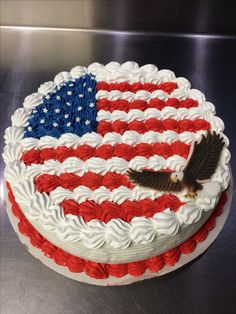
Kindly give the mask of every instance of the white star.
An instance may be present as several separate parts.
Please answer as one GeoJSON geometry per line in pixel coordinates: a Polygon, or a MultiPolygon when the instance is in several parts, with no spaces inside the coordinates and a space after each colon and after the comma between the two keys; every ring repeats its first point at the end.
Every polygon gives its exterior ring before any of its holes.
{"type": "Polygon", "coordinates": [[[41,124],[45,123],[45,121],[46,120],[42,119],[40,121],[41,124]]]}
{"type": "Polygon", "coordinates": [[[86,83],[84,83],[83,86],[84,88],[86,85],[86,83]]]}
{"type": "Polygon", "coordinates": [[[69,114],[65,114],[64,117],[67,119],[69,116],[69,114]]]}
{"type": "Polygon", "coordinates": [[[76,122],[80,122],[81,120],[78,116],[76,119],[76,122]]]}
{"type": "Polygon", "coordinates": [[[30,125],[28,128],[28,131],[32,131],[32,127],[30,125]]]}
{"type": "Polygon", "coordinates": [[[69,122],[66,124],[69,128],[71,126],[71,122],[69,122]]]}
{"type": "Polygon", "coordinates": [[[50,95],[48,95],[44,98],[49,99],[51,98],[50,95]]]}
{"type": "Polygon", "coordinates": [[[53,125],[55,127],[59,126],[58,125],[58,123],[54,122],[53,125]]]}
{"type": "Polygon", "coordinates": [[[56,96],[57,101],[58,100],[61,100],[61,97],[60,96],[56,96]]]}
{"type": "Polygon", "coordinates": [[[80,105],[77,110],[80,111],[83,109],[80,105]]]}
{"type": "Polygon", "coordinates": [[[71,106],[71,103],[70,102],[66,102],[67,107],[68,106],[71,106]]]}
{"type": "Polygon", "coordinates": [[[91,121],[87,120],[85,122],[86,125],[89,125],[91,121]]]}
{"type": "Polygon", "coordinates": [[[89,107],[93,108],[94,107],[94,103],[90,103],[89,106],[89,107]]]}
{"type": "Polygon", "coordinates": [[[45,113],[49,112],[48,111],[47,108],[44,108],[43,111],[45,113]]]}
{"type": "Polygon", "coordinates": [[[54,110],[56,114],[57,113],[60,113],[61,110],[58,108],[54,110]]]}
{"type": "Polygon", "coordinates": [[[90,87],[88,88],[88,92],[92,92],[93,89],[90,87]]]}
{"type": "Polygon", "coordinates": [[[82,98],[85,96],[83,94],[79,94],[79,97],[82,98]]]}
{"type": "Polygon", "coordinates": [[[73,87],[75,85],[72,83],[68,85],[70,86],[68,87],[73,87]]]}
{"type": "Polygon", "coordinates": [[[36,113],[37,113],[37,110],[34,110],[31,112],[36,113]]]}
{"type": "Polygon", "coordinates": [[[68,91],[67,94],[67,95],[71,96],[72,95],[72,91],[68,91]]]}
{"type": "Polygon", "coordinates": [[[91,76],[91,80],[94,80],[96,78],[92,77],[91,76]]]}

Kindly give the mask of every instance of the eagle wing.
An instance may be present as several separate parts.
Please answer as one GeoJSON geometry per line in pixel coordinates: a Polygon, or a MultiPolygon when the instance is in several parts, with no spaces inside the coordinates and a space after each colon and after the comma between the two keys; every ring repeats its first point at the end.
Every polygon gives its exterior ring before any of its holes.
{"type": "Polygon", "coordinates": [[[214,131],[213,133],[209,132],[208,131],[207,136],[203,136],[199,143],[195,142],[192,154],[184,170],[184,175],[183,182],[185,177],[192,178],[199,181],[204,180],[210,179],[214,173],[217,167],[220,157],[224,144],[223,138],[218,134],[214,131]]]}
{"type": "Polygon", "coordinates": [[[183,188],[182,183],[178,181],[177,183],[173,183],[171,180],[171,172],[157,172],[145,170],[141,171],[137,171],[130,169],[129,168],[128,175],[131,181],[132,182],[141,186],[162,191],[169,191],[178,192],[182,190],[183,188]]]}

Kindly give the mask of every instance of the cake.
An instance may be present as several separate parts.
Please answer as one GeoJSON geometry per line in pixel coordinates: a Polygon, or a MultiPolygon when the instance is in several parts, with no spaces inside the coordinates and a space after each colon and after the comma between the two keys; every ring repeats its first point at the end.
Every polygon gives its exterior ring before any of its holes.
{"type": "Polygon", "coordinates": [[[228,139],[223,133],[224,125],[221,119],[215,115],[215,108],[200,91],[191,88],[189,81],[182,77],[176,77],[171,70],[158,70],[156,66],[149,64],[142,66],[130,61],[122,64],[111,62],[106,65],[94,63],[86,67],[76,66],[69,72],[62,72],[56,75],[54,81],[43,83],[36,92],[26,97],[22,108],[17,109],[11,119],[13,125],[6,129],[3,157],[6,164],[4,174],[7,198],[11,213],[18,219],[18,233],[29,239],[31,245],[55,263],[76,274],[83,274],[84,278],[92,278],[99,282],[109,279],[114,280],[128,276],[142,279],[146,271],[154,274],[166,267],[173,267],[183,254],[190,254],[215,226],[215,220],[221,213],[226,201],[226,190],[230,181],[228,139]],[[195,181],[203,179],[201,186],[193,190],[183,185],[181,189],[175,189],[169,184],[159,184],[154,175],[174,176],[179,183],[183,177],[183,172],[192,161],[194,156],[198,156],[198,163],[206,159],[212,171],[205,170],[205,175],[195,175],[195,181]],[[216,139],[215,149],[211,148],[216,139]],[[204,149],[200,150],[205,140],[204,149]],[[154,182],[149,182],[152,175],[154,182]],[[146,178],[140,178],[146,173],[146,178]]]}

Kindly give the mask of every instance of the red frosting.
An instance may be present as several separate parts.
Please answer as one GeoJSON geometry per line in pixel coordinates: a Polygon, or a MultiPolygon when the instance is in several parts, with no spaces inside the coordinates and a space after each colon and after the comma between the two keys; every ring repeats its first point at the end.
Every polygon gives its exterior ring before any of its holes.
{"type": "Polygon", "coordinates": [[[148,101],[150,102],[148,102],[144,100],[134,100],[130,102],[127,100],[122,99],[114,100],[109,100],[105,98],[103,99],[99,99],[96,104],[98,110],[103,110],[112,112],[115,110],[119,110],[127,112],[131,110],[132,109],[138,109],[142,111],[149,108],[155,108],[159,110],[161,110],[167,106],[177,108],[175,109],[181,108],[185,108],[189,109],[191,108],[198,107],[198,103],[196,100],[190,99],[182,100],[174,98],[170,98],[165,101],[157,98],[153,98],[148,101]]]}
{"type": "MultiPolygon", "coordinates": [[[[30,150],[24,153],[21,158],[27,166],[33,164],[31,163],[41,164],[48,160],[52,158],[61,162],[69,157],[78,157],[84,161],[93,157],[99,157],[107,160],[113,157],[118,157],[123,158],[128,161],[134,158],[134,156],[143,156],[147,158],[156,154],[165,158],[169,157],[176,154],[185,158],[187,158],[190,150],[190,145],[180,141],[176,141],[171,144],[161,143],[150,144],[146,143],[141,143],[134,146],[122,143],[113,146],[109,144],[104,144],[96,148],[94,148],[86,144],[78,146],[76,149],[64,147],[52,148],[45,148],[41,150],[30,150]],[[61,154],[57,153],[61,151],[61,154]]],[[[147,123],[154,124],[160,128],[160,124],[157,120],[153,119],[149,119],[147,123]]]]}
{"type": "Polygon", "coordinates": [[[72,272],[79,273],[84,272],[90,277],[98,279],[104,279],[112,276],[120,278],[128,274],[132,276],[140,276],[147,270],[152,272],[156,272],[161,269],[165,265],[173,266],[179,259],[182,254],[189,254],[194,250],[197,244],[205,239],[209,231],[214,227],[215,219],[222,211],[224,205],[227,200],[226,192],[223,192],[218,204],[217,204],[216,208],[207,221],[196,234],[191,237],[175,248],[171,249],[164,253],[158,256],[149,258],[145,260],[136,262],[120,264],[109,264],[92,262],[72,255],[57,247],[48,241],[38,233],[26,218],[16,202],[9,183],[7,181],[8,196],[9,200],[12,205],[12,213],[19,219],[18,228],[21,233],[29,238],[32,245],[37,248],[42,250],[43,253],[48,257],[54,260],[55,263],[68,268],[72,272]]]}
{"type": "Polygon", "coordinates": [[[145,199],[137,202],[133,202],[128,200],[118,205],[110,201],[106,201],[98,204],[93,201],[86,201],[79,204],[75,201],[70,199],[64,200],[61,204],[64,210],[65,214],[81,215],[86,222],[92,219],[98,219],[107,223],[110,220],[114,218],[119,218],[125,221],[130,222],[132,218],[141,216],[148,217],[152,217],[158,212],[164,211],[167,207],[174,211],[177,211],[183,203],[175,196],[171,194],[166,194],[154,200],[149,199],[145,199]]]}
{"type": "Polygon", "coordinates": [[[139,121],[135,120],[128,123],[120,121],[110,122],[105,121],[101,121],[98,126],[97,131],[99,133],[103,136],[109,132],[118,132],[122,134],[126,131],[130,130],[131,131],[135,131],[141,134],[145,133],[150,130],[162,133],[166,130],[171,130],[180,133],[187,131],[191,132],[195,132],[201,130],[207,130],[211,127],[208,121],[201,119],[193,120],[187,119],[181,120],[177,120],[169,118],[164,120],[158,120],[154,118],[150,118],[145,121],[139,121]]]}
{"type": "Polygon", "coordinates": [[[97,91],[102,90],[110,91],[117,90],[122,92],[126,92],[129,91],[135,93],[140,90],[145,90],[151,92],[155,91],[156,90],[162,90],[169,94],[174,91],[177,87],[177,83],[173,82],[166,82],[159,84],[147,83],[143,84],[139,82],[132,84],[127,83],[129,82],[115,83],[109,83],[102,81],[101,82],[97,82],[97,83],[96,87],[97,91]]]}

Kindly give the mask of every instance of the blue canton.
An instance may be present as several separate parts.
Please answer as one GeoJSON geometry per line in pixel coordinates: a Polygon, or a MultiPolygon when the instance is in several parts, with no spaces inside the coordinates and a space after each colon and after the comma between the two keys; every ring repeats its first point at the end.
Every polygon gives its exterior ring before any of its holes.
{"type": "Polygon", "coordinates": [[[24,137],[40,138],[43,136],[50,136],[58,138],[65,133],[73,133],[79,136],[81,136],[86,133],[96,131],[97,125],[96,116],[97,118],[96,99],[96,81],[94,76],[90,74],[87,74],[73,81],[69,81],[64,84],[57,87],[55,91],[44,96],[42,103],[34,109],[28,121],[28,125],[25,128],[24,137]]]}

